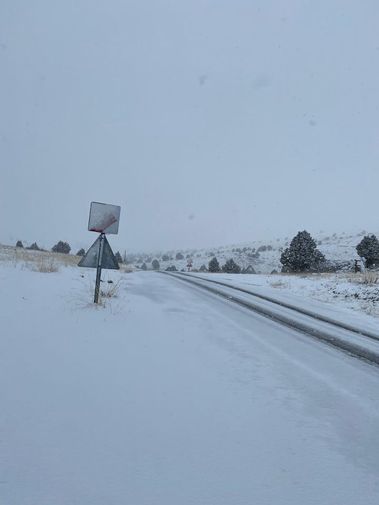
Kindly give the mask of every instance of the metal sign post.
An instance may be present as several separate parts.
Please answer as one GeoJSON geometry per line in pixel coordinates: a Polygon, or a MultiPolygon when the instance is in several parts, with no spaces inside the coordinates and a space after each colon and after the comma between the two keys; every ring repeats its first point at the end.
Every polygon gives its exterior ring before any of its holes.
{"type": "Polygon", "coordinates": [[[96,279],[95,288],[94,299],[94,303],[98,304],[99,294],[100,288],[101,276],[103,251],[103,246],[105,235],[104,233],[101,233],[99,239],[99,246],[98,259],[97,266],[96,279]]]}
{"type": "Polygon", "coordinates": [[[120,214],[120,207],[112,205],[104,204],[97,202],[91,202],[90,215],[88,227],[89,231],[101,232],[99,236],[79,262],[77,266],[81,267],[96,268],[96,278],[94,298],[94,303],[98,304],[100,292],[101,275],[102,269],[118,269],[120,268],[106,237],[106,233],[117,234],[120,214]]]}

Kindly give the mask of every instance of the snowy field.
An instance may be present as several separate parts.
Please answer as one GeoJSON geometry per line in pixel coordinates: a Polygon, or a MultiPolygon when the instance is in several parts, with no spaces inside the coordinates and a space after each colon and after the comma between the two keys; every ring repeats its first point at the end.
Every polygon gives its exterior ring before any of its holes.
{"type": "Polygon", "coordinates": [[[207,294],[176,279],[153,272],[105,272],[103,290],[109,295],[98,308],[92,304],[94,271],[61,265],[57,272],[43,273],[25,263],[0,263],[2,322],[0,345],[0,503],[6,505],[274,505],[326,505],[376,505],[379,501],[379,426],[378,368],[207,294]]]}

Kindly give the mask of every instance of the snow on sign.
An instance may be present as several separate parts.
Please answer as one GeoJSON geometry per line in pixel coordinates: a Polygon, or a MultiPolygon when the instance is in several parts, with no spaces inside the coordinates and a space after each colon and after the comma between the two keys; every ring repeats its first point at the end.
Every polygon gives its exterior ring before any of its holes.
{"type": "Polygon", "coordinates": [[[88,230],[100,233],[111,234],[117,234],[119,225],[120,213],[120,206],[119,206],[97,202],[91,202],[90,209],[89,221],[88,226],[88,230]]]}

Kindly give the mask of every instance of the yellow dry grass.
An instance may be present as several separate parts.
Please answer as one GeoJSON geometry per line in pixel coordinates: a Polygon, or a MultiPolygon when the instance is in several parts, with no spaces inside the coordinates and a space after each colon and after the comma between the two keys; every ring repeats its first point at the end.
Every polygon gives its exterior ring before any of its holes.
{"type": "Polygon", "coordinates": [[[46,251],[35,251],[22,248],[0,245],[0,260],[15,265],[20,265],[35,271],[49,273],[58,271],[60,267],[71,266],[77,265],[80,259],[78,256],[59,253],[54,253],[46,251]]]}

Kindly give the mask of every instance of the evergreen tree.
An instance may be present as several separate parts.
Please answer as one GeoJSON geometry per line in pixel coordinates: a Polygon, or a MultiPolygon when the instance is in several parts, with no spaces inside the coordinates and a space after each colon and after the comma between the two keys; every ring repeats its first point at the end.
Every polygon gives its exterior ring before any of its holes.
{"type": "Polygon", "coordinates": [[[166,271],[177,271],[177,269],[175,265],[170,265],[172,266],[168,266],[166,269],[166,271]]]}
{"type": "Polygon", "coordinates": [[[147,269],[146,263],[144,261],[142,265],[141,264],[141,269],[146,271],[147,269]]]}
{"type": "Polygon", "coordinates": [[[206,265],[204,264],[202,264],[199,270],[201,272],[206,272],[207,270],[206,265]]]}
{"type": "Polygon", "coordinates": [[[369,268],[376,265],[379,265],[379,241],[375,235],[371,234],[372,235],[366,235],[356,247],[357,252],[359,256],[365,258],[365,267],[369,268]]]}
{"type": "Polygon", "coordinates": [[[179,252],[176,254],[176,260],[183,260],[184,258],[183,254],[179,252]]]}
{"type": "Polygon", "coordinates": [[[246,267],[242,270],[241,269],[241,273],[246,274],[256,274],[256,272],[253,267],[252,265],[249,265],[246,267]]]}
{"type": "Polygon", "coordinates": [[[160,266],[159,261],[156,259],[155,258],[152,262],[152,268],[155,270],[159,270],[160,266]]]}
{"type": "Polygon", "coordinates": [[[319,270],[320,266],[325,262],[325,257],[317,248],[316,243],[309,233],[305,230],[298,233],[292,240],[289,247],[285,249],[281,255],[280,261],[283,265],[282,272],[292,272],[315,271],[319,270]]]}
{"type": "Polygon", "coordinates": [[[123,260],[121,255],[119,251],[118,250],[115,254],[115,258],[116,260],[119,264],[124,262],[123,261],[123,260]]]}
{"type": "Polygon", "coordinates": [[[209,261],[208,268],[209,272],[216,273],[221,271],[219,263],[216,257],[213,257],[212,260],[209,261]]]}
{"type": "Polygon", "coordinates": [[[24,247],[22,241],[18,240],[16,244],[16,247],[22,248],[24,247]]]}
{"type": "Polygon", "coordinates": [[[32,245],[27,248],[27,249],[32,250],[40,251],[41,250],[35,241],[34,243],[30,244],[32,245]]]}
{"type": "Polygon", "coordinates": [[[76,254],[78,256],[83,256],[85,255],[85,251],[82,247],[81,250],[80,248],[76,254]]]}
{"type": "Polygon", "coordinates": [[[241,272],[241,269],[239,265],[235,263],[235,262],[232,258],[228,260],[227,260],[225,264],[222,267],[222,271],[226,273],[237,273],[237,274],[241,272]]]}
{"type": "Polygon", "coordinates": [[[60,241],[52,247],[52,252],[60,253],[69,254],[71,248],[67,242],[60,241]]]}

